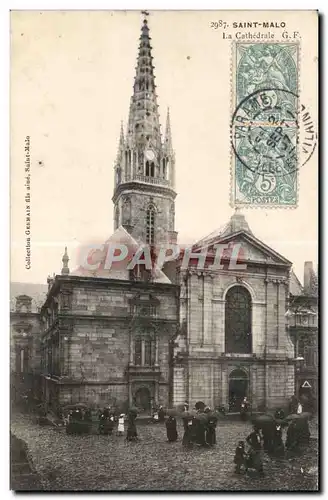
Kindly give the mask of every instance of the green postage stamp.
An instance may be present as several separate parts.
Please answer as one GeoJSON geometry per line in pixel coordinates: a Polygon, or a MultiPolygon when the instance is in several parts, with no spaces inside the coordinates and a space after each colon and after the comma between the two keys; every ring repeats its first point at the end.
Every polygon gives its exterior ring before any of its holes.
{"type": "Polygon", "coordinates": [[[233,47],[232,84],[232,109],[231,130],[232,152],[232,196],[234,206],[296,207],[297,203],[298,171],[300,166],[298,146],[299,130],[298,122],[299,110],[299,43],[234,43],[233,47]]]}

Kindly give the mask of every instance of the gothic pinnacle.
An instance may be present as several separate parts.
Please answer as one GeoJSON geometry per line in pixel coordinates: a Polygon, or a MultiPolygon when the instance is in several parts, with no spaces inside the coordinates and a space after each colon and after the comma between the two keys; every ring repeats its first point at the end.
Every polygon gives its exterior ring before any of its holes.
{"type": "Polygon", "coordinates": [[[166,125],[165,134],[165,146],[168,152],[171,153],[173,152],[172,143],[172,138],[170,120],[170,113],[169,108],[168,106],[167,111],[166,125]]]}
{"type": "Polygon", "coordinates": [[[61,274],[64,275],[68,275],[70,271],[69,270],[68,265],[69,259],[67,251],[67,247],[65,247],[65,251],[63,257],[62,256],[63,267],[61,271],[61,274]]]}

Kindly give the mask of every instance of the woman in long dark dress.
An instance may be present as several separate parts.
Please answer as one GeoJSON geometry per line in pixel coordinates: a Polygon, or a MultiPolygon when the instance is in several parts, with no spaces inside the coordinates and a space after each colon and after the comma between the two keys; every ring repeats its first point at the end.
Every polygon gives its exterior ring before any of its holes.
{"type": "Polygon", "coordinates": [[[165,421],[165,412],[162,406],[161,405],[158,411],[158,415],[159,421],[160,423],[164,423],[165,421]]]}
{"type": "Polygon", "coordinates": [[[84,433],[90,433],[92,425],[92,416],[91,411],[90,409],[86,409],[85,413],[84,411],[83,421],[84,429],[84,433]]]}
{"type": "Polygon", "coordinates": [[[83,432],[83,417],[81,409],[78,409],[73,412],[73,418],[75,430],[76,435],[77,434],[82,434],[83,432]]]}
{"type": "Polygon", "coordinates": [[[185,418],[184,421],[184,433],[182,442],[183,446],[190,447],[192,446],[193,438],[193,432],[194,422],[193,424],[194,418],[185,418]]]}
{"type": "Polygon", "coordinates": [[[242,421],[246,421],[247,420],[249,405],[246,397],[245,396],[242,402],[241,401],[240,413],[240,417],[242,421]]]}
{"type": "Polygon", "coordinates": [[[250,450],[248,454],[248,458],[246,458],[246,473],[249,468],[254,468],[262,475],[264,474],[261,453],[262,446],[261,445],[261,438],[258,427],[254,426],[252,431],[246,439],[247,442],[250,446],[250,450]]]}
{"type": "Polygon", "coordinates": [[[284,455],[284,444],[282,438],[282,430],[281,425],[276,425],[275,428],[273,442],[273,453],[276,457],[280,457],[284,455]]]}
{"type": "Polygon", "coordinates": [[[127,437],[125,438],[129,441],[134,441],[138,439],[136,426],[135,422],[136,418],[136,416],[132,414],[129,414],[128,419],[127,437]]]}
{"type": "Polygon", "coordinates": [[[273,421],[269,421],[267,422],[263,422],[261,427],[262,431],[263,439],[263,446],[264,450],[270,454],[273,453],[274,438],[275,426],[275,422],[273,421]]]}
{"type": "Polygon", "coordinates": [[[173,442],[177,440],[178,438],[177,427],[177,423],[175,417],[171,416],[170,415],[166,422],[167,436],[167,438],[169,442],[173,442]]]}
{"type": "Polygon", "coordinates": [[[206,437],[205,435],[206,443],[210,446],[212,446],[216,444],[216,432],[217,418],[214,416],[209,416],[208,419],[206,429],[206,437]]]}
{"type": "Polygon", "coordinates": [[[195,441],[198,445],[203,446],[207,445],[206,444],[205,436],[206,428],[206,424],[207,422],[202,418],[203,414],[201,417],[196,417],[194,421],[195,429],[195,441]]]}
{"type": "Polygon", "coordinates": [[[297,428],[296,423],[295,421],[292,421],[289,426],[287,432],[286,443],[286,449],[290,451],[296,451],[298,450],[299,442],[299,432],[297,428]]]}

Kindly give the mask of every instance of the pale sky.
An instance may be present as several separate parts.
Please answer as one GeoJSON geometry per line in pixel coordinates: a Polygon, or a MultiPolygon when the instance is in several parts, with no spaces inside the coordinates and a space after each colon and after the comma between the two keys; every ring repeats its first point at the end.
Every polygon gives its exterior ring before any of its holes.
{"type": "MultiPolygon", "coordinates": [[[[75,268],[77,249],[80,243],[105,241],[113,231],[113,169],[116,156],[121,119],[126,127],[133,82],[142,18],[139,12],[79,11],[57,12],[31,12],[12,12],[11,111],[11,281],[45,283],[48,274],[60,273],[65,244],[68,248],[71,269],[75,268]],[[25,218],[24,139],[30,135],[31,169],[31,270],[25,270],[25,218]]],[[[164,131],[167,106],[170,109],[173,144],[176,155],[176,229],[181,243],[191,243],[225,224],[234,211],[230,206],[230,98],[231,43],[222,39],[222,32],[209,28],[213,18],[242,21],[254,18],[254,13],[230,13],[156,11],[148,18],[152,42],[161,126],[164,131]]],[[[317,153],[299,172],[299,205],[297,209],[247,209],[243,211],[254,235],[293,262],[296,274],[303,282],[303,262],[309,260],[317,262],[318,188],[317,153]]],[[[301,99],[315,121],[317,116],[317,56],[315,14],[286,12],[282,14],[257,13],[259,19],[283,18],[291,32],[297,29],[302,36],[301,99]]]]}

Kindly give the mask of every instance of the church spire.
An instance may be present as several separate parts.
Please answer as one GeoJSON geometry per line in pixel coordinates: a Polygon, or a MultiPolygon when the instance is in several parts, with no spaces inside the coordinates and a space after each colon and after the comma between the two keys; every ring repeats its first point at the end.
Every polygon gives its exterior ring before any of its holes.
{"type": "MultiPolygon", "coordinates": [[[[176,241],[177,235],[175,231],[174,213],[175,187],[175,159],[172,147],[170,120],[169,114],[167,120],[165,137],[161,137],[151,42],[147,19],[143,19],[138,50],[137,62],[132,95],[130,99],[129,116],[125,136],[122,130],[119,145],[119,153],[114,167],[115,177],[113,200],[114,206],[114,227],[124,226],[135,239],[151,245],[176,241]]],[[[147,16],[147,12],[142,13],[147,16]]]]}
{"type": "Polygon", "coordinates": [[[127,134],[129,142],[134,145],[160,147],[161,141],[158,109],[153,61],[152,57],[148,23],[146,19],[144,19],[139,40],[139,44],[136,71],[136,75],[134,80],[133,93],[131,100],[127,134]]]}

